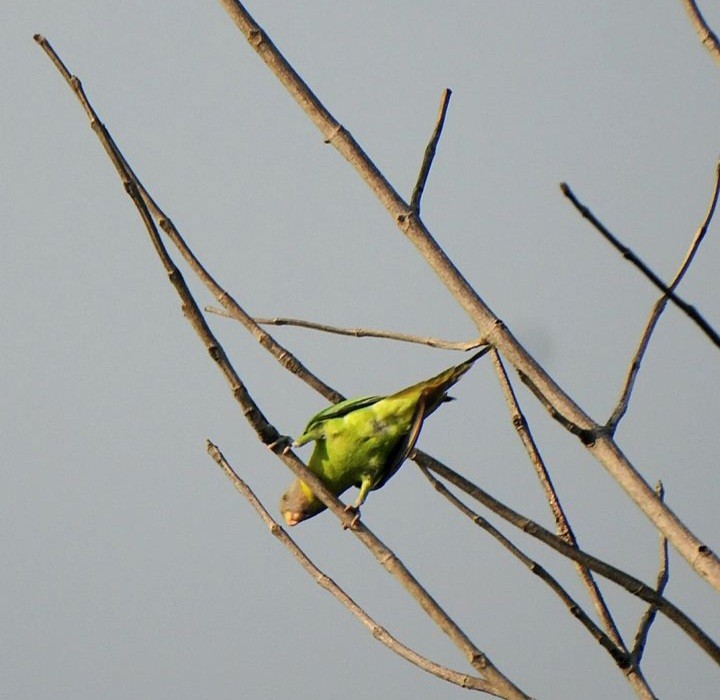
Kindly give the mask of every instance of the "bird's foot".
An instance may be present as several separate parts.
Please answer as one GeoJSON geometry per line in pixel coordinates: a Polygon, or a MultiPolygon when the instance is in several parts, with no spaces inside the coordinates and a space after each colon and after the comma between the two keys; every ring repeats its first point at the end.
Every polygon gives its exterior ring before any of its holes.
{"type": "Polygon", "coordinates": [[[293,442],[291,437],[284,435],[282,435],[272,442],[267,444],[268,449],[275,453],[281,452],[283,454],[287,454],[290,450],[292,446],[293,442]]]}
{"type": "Polygon", "coordinates": [[[360,510],[357,506],[350,504],[345,507],[344,511],[347,513],[353,513],[354,516],[350,522],[343,524],[343,529],[355,529],[360,519],[360,510]]]}

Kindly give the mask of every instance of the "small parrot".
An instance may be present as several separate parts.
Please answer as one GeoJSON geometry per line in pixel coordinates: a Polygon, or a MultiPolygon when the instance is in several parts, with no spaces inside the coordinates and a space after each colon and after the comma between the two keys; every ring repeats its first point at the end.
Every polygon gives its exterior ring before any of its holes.
{"type": "MultiPolygon", "coordinates": [[[[359,516],[359,509],[370,491],[382,487],[396,472],[414,448],[424,421],[443,402],[453,400],[446,392],[469,370],[473,363],[489,350],[487,346],[466,361],[431,378],[387,396],[371,396],[348,399],[326,408],[310,419],[304,431],[292,444],[298,447],[315,440],[315,446],[307,467],[338,497],[353,485],[359,488],[357,499],[345,509],[356,514],[353,525],[359,516]]],[[[326,507],[307,485],[297,478],[281,497],[280,510],[286,525],[293,526],[323,511],[326,507]]]]}

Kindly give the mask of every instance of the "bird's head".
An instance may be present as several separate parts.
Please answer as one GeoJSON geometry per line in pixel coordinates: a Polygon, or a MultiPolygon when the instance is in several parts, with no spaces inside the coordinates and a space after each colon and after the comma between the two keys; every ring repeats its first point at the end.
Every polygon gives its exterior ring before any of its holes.
{"type": "Polygon", "coordinates": [[[327,507],[319,500],[308,486],[297,478],[282,495],[280,502],[280,510],[286,525],[293,526],[317,514],[327,507]]]}

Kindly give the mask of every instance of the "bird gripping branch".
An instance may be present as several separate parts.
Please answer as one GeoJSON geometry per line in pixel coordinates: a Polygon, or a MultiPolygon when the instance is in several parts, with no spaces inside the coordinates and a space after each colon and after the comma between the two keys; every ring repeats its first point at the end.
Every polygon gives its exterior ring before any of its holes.
{"type": "MultiPolygon", "coordinates": [[[[371,396],[348,399],[328,407],[311,418],[302,434],[292,444],[298,447],[315,440],[315,447],[307,467],[338,497],[353,485],[359,488],[357,499],[346,509],[356,513],[356,519],[369,491],[382,487],[396,472],[414,448],[424,421],[442,403],[452,399],[446,393],[490,347],[486,346],[466,361],[431,378],[387,396],[371,396]]],[[[292,526],[321,512],[326,506],[301,479],[296,479],[282,496],[279,508],[286,524],[292,526]]]]}

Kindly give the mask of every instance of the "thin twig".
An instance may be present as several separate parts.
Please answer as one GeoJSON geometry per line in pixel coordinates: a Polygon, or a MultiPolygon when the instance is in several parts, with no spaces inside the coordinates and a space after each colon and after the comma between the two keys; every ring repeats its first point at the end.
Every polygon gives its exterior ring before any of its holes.
{"type": "Polygon", "coordinates": [[[622,256],[642,273],[645,277],[690,318],[691,318],[716,347],[720,348],[720,336],[698,311],[695,307],[682,299],[655,274],[649,266],[645,263],[630,249],[621,242],[592,212],[588,207],[579,201],[567,183],[562,182],[560,186],[561,191],[577,210],[622,256]]]}
{"type": "Polygon", "coordinates": [[[710,53],[717,62],[720,62],[720,41],[706,22],[694,0],[682,0],[682,3],[699,37],[702,44],[710,53]]]}
{"type": "Polygon", "coordinates": [[[380,201],[401,231],[416,248],[474,323],[480,336],[496,347],[513,367],[529,379],[558,415],[564,416],[569,424],[596,435],[597,439],[585,444],[592,455],[610,474],[645,515],[667,538],[680,554],[708,584],[720,591],[720,558],[687,527],[674,512],[659,500],[651,487],[623,453],[610,435],[601,431],[601,427],[564,391],[527,351],[472,287],[440,246],[422,221],[396,191],[348,131],[332,115],[292,67],[241,3],[236,0],[220,0],[221,4],[248,42],[320,131],[325,142],[331,144],[354,168],[380,201]]]}
{"type": "Polygon", "coordinates": [[[432,136],[425,150],[424,156],[416,184],[411,197],[410,205],[415,214],[419,216],[421,200],[424,190],[435,155],[437,146],[441,135],[452,92],[449,88],[446,88],[443,93],[438,114],[432,136]]]}
{"type": "Polygon", "coordinates": [[[590,447],[594,446],[603,429],[599,426],[592,427],[588,428],[580,426],[559,411],[551,401],[551,400],[544,395],[540,389],[530,377],[530,376],[521,371],[517,371],[522,382],[526,385],[545,408],[553,419],[555,420],[569,432],[577,437],[586,446],[590,447]]]}
{"type": "Polygon", "coordinates": [[[276,443],[281,437],[277,430],[269,423],[258,407],[252,400],[226,354],[205,321],[181,273],[168,253],[161,239],[145,200],[141,193],[141,187],[135,175],[127,166],[125,160],[114,141],[100,120],[85,94],[80,80],[70,73],[50,44],[43,36],[36,35],[35,40],[39,43],[73,91],[88,116],[92,128],[114,166],[128,194],[138,210],[154,248],[181,300],[183,313],[202,340],[211,356],[227,380],[236,399],[243,405],[245,417],[258,434],[262,442],[267,445],[276,443]]]}
{"type": "Polygon", "coordinates": [[[194,254],[172,221],[162,212],[142,186],[140,188],[148,205],[158,219],[161,227],[199,278],[224,307],[228,316],[240,322],[278,361],[282,366],[295,375],[302,374],[311,386],[328,398],[332,403],[340,401],[344,398],[307,369],[301,361],[289,350],[280,344],[254,321],[229,293],[222,288],[207,271],[194,254]]]}
{"type": "MultiPolygon", "coordinates": [[[[667,304],[667,296],[663,295],[657,301],[652,310],[632,361],[630,365],[621,396],[606,425],[607,430],[612,434],[616,431],[618,425],[627,411],[635,382],[646,350],[657,323],[667,304]]],[[[674,291],[681,281],[689,268],[699,247],[705,236],[715,211],[720,189],[720,160],[716,165],[713,189],[709,205],[704,219],[697,231],[686,254],[684,259],[669,286],[670,290],[674,291]]]]}
{"type": "MultiPolygon", "coordinates": [[[[117,147],[86,98],[79,79],[72,76],[44,37],[36,34],[35,39],[47,54],[73,91],[88,115],[92,128],[119,174],[128,193],[138,209],[156,250],[176,290],[183,300],[183,310],[231,386],[233,395],[243,408],[243,413],[264,444],[268,445],[295,475],[302,479],[343,523],[349,525],[354,517],[345,511],[344,506],[325,486],[291,451],[282,449],[283,437],[267,420],[254,402],[207,325],[182,276],[165,249],[149,214],[145,200],[140,194],[140,190],[117,147]]],[[[720,660],[720,651],[702,630],[693,631],[696,626],[681,612],[638,580],[600,561],[571,548],[561,540],[493,499],[488,494],[487,498],[496,503],[497,512],[512,513],[519,527],[547,543],[573,560],[582,560],[588,567],[617,582],[642,599],[656,604],[659,611],[673,620],[716,660],[720,660]],[[553,537],[558,541],[553,546],[553,537]]],[[[374,548],[373,553],[383,565],[397,577],[402,575],[402,566],[390,551],[360,522],[353,530],[363,542],[374,548]]],[[[480,489],[426,454],[416,451],[416,459],[426,459],[426,466],[462,488],[489,507],[488,503],[480,495],[480,489]]],[[[464,634],[453,629],[454,623],[450,622],[450,632],[440,625],[457,644],[463,648],[475,668],[496,671],[484,655],[471,645],[464,645],[464,634]]],[[[435,601],[426,602],[420,589],[421,605],[434,620],[435,601]]],[[[510,686],[508,697],[524,697],[521,692],[510,686]]]]}
{"type": "MultiPolygon", "coordinates": [[[[495,349],[491,356],[502,389],[511,413],[512,422],[535,470],[556,523],[558,536],[575,548],[579,547],[577,539],[570,525],[544,462],[530,430],[527,420],[521,409],[516,395],[499,354],[495,349]]],[[[580,562],[575,562],[578,574],[586,589],[607,635],[607,640],[613,644],[609,648],[606,643],[595,635],[593,629],[587,628],[611,654],[621,668],[625,669],[625,676],[628,682],[641,700],[651,700],[656,697],[637,664],[632,664],[630,655],[598,584],[589,569],[580,562]]]]}
{"type": "Polygon", "coordinates": [[[631,594],[646,602],[654,604],[660,612],[679,627],[702,649],[717,663],[720,664],[720,647],[704,631],[676,606],[642,581],[596,557],[568,544],[564,540],[529,518],[518,513],[493,497],[489,493],[428,454],[416,449],[413,459],[420,466],[428,469],[454,485],[482,504],[494,513],[522,531],[547,545],[557,552],[570,559],[581,564],[601,576],[617,584],[631,594]]]}
{"type": "MultiPolygon", "coordinates": [[[[512,422],[535,470],[556,523],[557,534],[570,545],[577,548],[578,542],[565,513],[551,478],[530,430],[528,423],[521,409],[502,361],[497,351],[492,351],[491,358],[500,384],[510,411],[512,422]]],[[[581,564],[576,562],[579,575],[587,590],[606,631],[613,643],[626,654],[627,650],[620,634],[597,583],[588,569],[581,564]]]]}
{"type": "Polygon", "coordinates": [[[421,471],[436,490],[472,521],[488,533],[532,572],[542,580],[558,595],[569,611],[613,658],[619,667],[624,670],[628,669],[630,665],[630,657],[626,650],[617,645],[605,632],[596,625],[577,602],[573,599],[556,579],[539,564],[525,554],[487,520],[471,509],[458,498],[437,479],[430,472],[427,468],[420,466],[421,471]]]}
{"type": "MultiPolygon", "coordinates": [[[[36,40],[43,48],[66,80],[88,112],[93,130],[102,142],[115,166],[121,172],[125,172],[123,162],[113,148],[109,136],[93,111],[85,99],[79,80],[70,74],[52,49],[42,36],[36,35],[36,40]]],[[[341,510],[341,505],[324,487],[298,460],[288,458],[288,462],[298,471],[294,472],[302,477],[319,496],[323,496],[327,499],[330,509],[338,515],[341,510]]],[[[279,435],[275,429],[269,430],[264,434],[262,430],[263,424],[255,420],[253,411],[252,407],[244,409],[246,414],[253,423],[266,444],[274,444],[278,442],[279,435]]],[[[509,334],[501,323],[496,322],[491,332],[494,337],[502,339],[509,334]]],[[[691,561],[702,574],[702,567],[697,567],[697,559],[712,561],[708,556],[702,557],[708,554],[708,550],[702,544],[697,551],[701,556],[691,561]]],[[[216,348],[213,344],[214,339],[211,334],[210,337],[204,339],[208,345],[211,355],[218,361],[216,348]]],[[[133,187],[131,183],[126,181],[126,186],[139,206],[145,202],[137,202],[137,187],[133,187]]],[[[237,398],[245,398],[243,393],[244,387],[240,385],[232,390],[237,398]]],[[[671,609],[666,606],[659,606],[660,610],[672,617],[667,611],[671,609]]],[[[706,642],[699,641],[700,645],[707,650],[712,647],[706,642]]],[[[566,553],[572,559],[578,554],[573,550],[566,553]]],[[[642,598],[644,592],[642,588],[643,583],[637,582],[641,586],[638,590],[642,598]]],[[[172,269],[169,274],[173,280],[177,276],[172,269]]],[[[160,241],[154,238],[153,242],[156,248],[160,241]]],[[[694,638],[702,640],[703,634],[700,630],[701,634],[694,638]]],[[[646,600],[653,601],[652,597],[644,596],[646,600]]],[[[514,346],[502,343],[512,350],[514,346]]],[[[604,449],[611,449],[611,445],[607,444],[604,449]]],[[[197,316],[201,318],[198,309],[197,316]]],[[[691,626],[685,625],[686,630],[691,626]]],[[[638,594],[631,588],[631,592],[638,594]]],[[[546,383],[550,379],[546,377],[546,383]]],[[[551,537],[552,533],[546,533],[551,537]]],[[[123,175],[124,181],[127,176],[123,175]]]]}
{"type": "MultiPolygon", "coordinates": [[[[301,319],[285,317],[253,317],[254,322],[259,325],[292,326],[358,338],[365,337],[379,338],[424,345],[440,349],[467,351],[484,345],[483,339],[476,339],[469,341],[448,341],[437,338],[420,336],[395,332],[361,328],[343,328],[301,319]]],[[[205,311],[218,315],[232,318],[233,316],[225,310],[214,307],[205,307],[205,311]]]]}
{"type": "Polygon", "coordinates": [[[211,331],[181,274],[164,247],[144,199],[140,193],[140,187],[110,135],[101,123],[86,97],[79,80],[69,72],[45,38],[37,35],[35,40],[41,45],[70,86],[88,114],[92,127],[112,161],[141,216],[154,246],[182,302],[184,314],[231,385],[233,396],[240,405],[246,418],[259,437],[293,473],[309,486],[318,497],[338,518],[344,526],[352,530],[386,570],[393,575],[433,621],[465,655],[468,661],[485,679],[494,694],[513,700],[530,700],[528,696],[512,683],[467,636],[430,595],[392,551],[388,548],[360,521],[345,509],[343,504],[308,467],[287,448],[288,442],[264,416],[232,366],[224,350],[211,331]]]}
{"type": "Polygon", "coordinates": [[[444,680],[464,688],[489,692],[489,684],[480,678],[452,670],[438,664],[420,655],[399,641],[378,623],[341,588],[337,583],[314,564],[280,524],[274,520],[245,481],[241,478],[227,461],[217,446],[207,440],[207,451],[230,480],[236,489],[245,497],[268,528],[271,534],[280,541],[317,584],[329,592],[372,633],[373,637],[400,656],[423,670],[444,680]]]}
{"type": "MultiPolygon", "coordinates": [[[[641,618],[634,638],[634,642],[631,657],[635,666],[639,666],[642,660],[650,629],[656,617],[657,609],[652,603],[641,618]]],[[[658,594],[662,596],[669,579],[669,567],[668,546],[667,539],[661,535],[660,538],[660,563],[655,588],[658,594]]],[[[664,498],[664,488],[662,482],[658,481],[656,485],[656,489],[660,498],[664,498]]]]}

